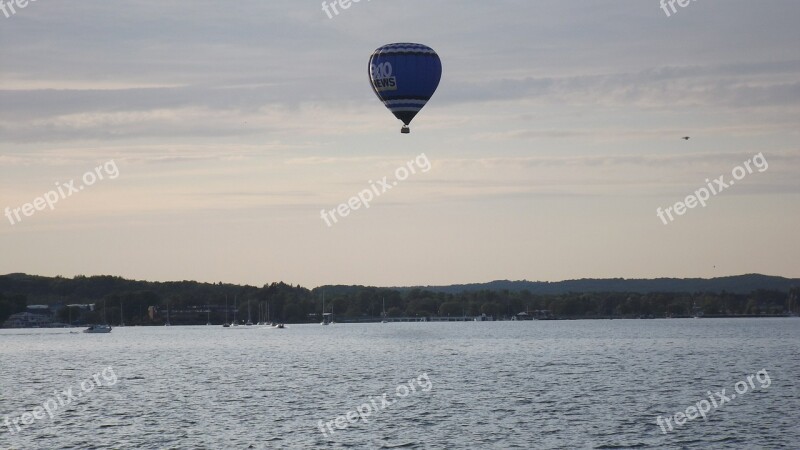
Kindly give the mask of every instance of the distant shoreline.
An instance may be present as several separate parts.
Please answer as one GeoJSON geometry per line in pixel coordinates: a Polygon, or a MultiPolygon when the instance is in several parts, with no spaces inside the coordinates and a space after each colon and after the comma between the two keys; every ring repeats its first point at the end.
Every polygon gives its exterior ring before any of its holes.
{"type": "MultiPolygon", "coordinates": [[[[702,281],[706,287],[722,288],[720,292],[700,290],[688,292],[616,290],[612,288],[646,289],[641,280],[581,280],[561,283],[559,289],[577,289],[554,294],[502,288],[509,283],[522,287],[532,282],[493,282],[481,289],[446,292],[415,288],[396,289],[361,286],[329,286],[312,289],[281,283],[266,284],[261,287],[191,282],[147,282],[108,276],[63,278],[54,278],[13,274],[0,277],[0,326],[7,328],[49,327],[70,324],[74,326],[101,324],[137,326],[196,325],[232,323],[319,323],[324,320],[342,323],[377,322],[434,321],[619,320],[669,318],[757,318],[800,316],[800,282],[784,278],[749,275],[702,281]]],[[[683,289],[700,281],[660,279],[652,281],[662,284],[685,283],[683,289]]],[[[554,284],[536,283],[550,289],[554,284]]]]}

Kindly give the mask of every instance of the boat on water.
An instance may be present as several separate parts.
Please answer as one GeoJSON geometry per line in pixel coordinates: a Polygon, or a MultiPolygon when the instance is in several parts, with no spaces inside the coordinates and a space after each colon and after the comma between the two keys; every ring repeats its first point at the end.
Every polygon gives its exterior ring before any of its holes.
{"type": "Polygon", "coordinates": [[[250,309],[250,301],[248,298],[248,319],[245,325],[248,326],[252,326],[253,324],[251,320],[250,309]]]}
{"type": "Polygon", "coordinates": [[[322,303],[322,313],[323,319],[321,323],[319,324],[324,325],[328,325],[330,324],[328,316],[325,312],[325,293],[323,290],[322,303]]]}
{"type": "Polygon", "coordinates": [[[88,328],[83,331],[85,333],[97,333],[95,334],[104,333],[110,333],[112,329],[110,325],[107,324],[106,315],[106,310],[105,301],[104,299],[103,314],[103,319],[105,323],[104,325],[92,325],[88,328]]]}
{"type": "Polygon", "coordinates": [[[388,323],[387,319],[386,318],[385,302],[385,298],[383,299],[382,310],[382,319],[381,323],[388,323]]]}
{"type": "Polygon", "coordinates": [[[225,321],[222,326],[226,328],[230,327],[230,323],[228,321],[228,307],[227,294],[225,297],[225,321]]]}
{"type": "Polygon", "coordinates": [[[235,295],[235,302],[234,319],[232,325],[232,326],[236,327],[239,326],[238,319],[237,321],[238,303],[238,297],[239,296],[235,295]]]}

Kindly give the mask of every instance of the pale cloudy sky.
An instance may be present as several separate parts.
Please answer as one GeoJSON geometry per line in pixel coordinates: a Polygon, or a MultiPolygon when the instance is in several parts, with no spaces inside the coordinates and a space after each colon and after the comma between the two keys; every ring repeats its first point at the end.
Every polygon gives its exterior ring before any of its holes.
{"type": "Polygon", "coordinates": [[[0,208],[17,208],[70,179],[114,159],[120,176],[102,181],[14,225],[0,217],[0,273],[21,272],[44,275],[109,274],[147,280],[193,280],[261,284],[279,280],[311,287],[323,284],[415,285],[479,282],[501,279],[555,280],[594,277],[708,277],[756,272],[800,278],[800,176],[800,3],[794,0],[697,0],[668,18],[655,0],[361,1],[330,20],[318,1],[37,0],[6,19],[0,12],[0,208]],[[367,80],[367,59],[374,49],[390,42],[420,42],[435,48],[443,60],[444,76],[438,92],[412,125],[412,135],[399,134],[400,123],[376,100],[367,80]],[[416,174],[330,228],[320,217],[320,209],[331,209],[424,152],[433,169],[416,174]],[[655,212],[673,204],[761,151],[769,165],[665,226],[655,212]]]}

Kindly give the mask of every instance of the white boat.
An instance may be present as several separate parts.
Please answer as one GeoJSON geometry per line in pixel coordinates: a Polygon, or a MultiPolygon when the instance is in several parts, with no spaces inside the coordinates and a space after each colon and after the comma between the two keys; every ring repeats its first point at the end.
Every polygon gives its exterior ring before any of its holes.
{"type": "Polygon", "coordinates": [[[385,300],[385,297],[383,300],[382,313],[383,320],[382,318],[382,323],[388,323],[388,321],[386,319],[385,300]]]}
{"type": "Polygon", "coordinates": [[[230,327],[230,323],[228,323],[228,307],[227,294],[225,297],[225,321],[223,325],[223,327],[230,327]]]}
{"type": "Polygon", "coordinates": [[[105,325],[92,325],[82,332],[86,333],[110,333],[112,329],[110,325],[107,324],[106,317],[106,310],[105,301],[104,299],[103,318],[105,325]]]}
{"type": "Polygon", "coordinates": [[[248,298],[248,319],[246,323],[246,326],[252,326],[253,324],[251,320],[250,309],[250,301],[248,298]]]}
{"type": "Polygon", "coordinates": [[[323,290],[322,305],[322,311],[323,321],[319,324],[324,325],[328,325],[330,324],[328,318],[328,317],[325,312],[325,294],[323,290]]]}
{"type": "Polygon", "coordinates": [[[238,303],[238,295],[235,295],[235,302],[234,300],[235,305],[234,316],[234,320],[232,324],[235,327],[239,326],[238,319],[237,321],[238,303]]]}

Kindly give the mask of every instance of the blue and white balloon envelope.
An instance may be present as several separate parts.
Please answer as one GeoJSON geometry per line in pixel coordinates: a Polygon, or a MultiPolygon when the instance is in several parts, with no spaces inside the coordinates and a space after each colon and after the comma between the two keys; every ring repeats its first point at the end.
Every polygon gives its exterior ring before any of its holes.
{"type": "Polygon", "coordinates": [[[421,44],[407,43],[396,43],[379,47],[371,56],[368,67],[370,80],[373,90],[378,97],[395,116],[404,123],[401,133],[410,133],[409,125],[414,118],[427,103],[435,92],[439,84],[442,73],[442,66],[441,61],[437,53],[429,47],[421,44]]]}

